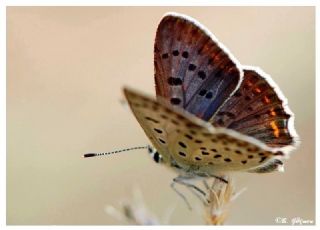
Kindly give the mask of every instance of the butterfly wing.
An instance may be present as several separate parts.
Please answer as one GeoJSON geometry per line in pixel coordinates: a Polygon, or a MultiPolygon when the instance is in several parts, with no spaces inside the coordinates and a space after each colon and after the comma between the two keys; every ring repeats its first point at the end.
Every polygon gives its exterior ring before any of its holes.
{"type": "Polygon", "coordinates": [[[242,74],[241,68],[236,67],[239,65],[236,60],[212,34],[196,21],[186,16],[171,13],[166,15],[161,21],[158,27],[156,35],[154,50],[155,80],[157,97],[163,98],[176,107],[181,107],[200,118],[206,120],[210,119],[217,110],[232,94],[241,82],[242,74]]]}
{"type": "Polygon", "coordinates": [[[247,67],[244,71],[244,79],[235,94],[222,106],[217,114],[212,118],[212,124],[217,127],[224,127],[235,130],[249,136],[256,138],[271,147],[288,147],[295,146],[297,142],[297,135],[294,129],[293,120],[293,115],[288,107],[286,98],[282,94],[277,86],[270,77],[257,68],[247,67]]]}
{"type": "Polygon", "coordinates": [[[183,110],[171,106],[143,95],[125,87],[124,93],[130,107],[139,123],[152,143],[163,157],[165,162],[174,162],[187,171],[200,175],[212,175],[217,172],[230,171],[248,171],[263,165],[275,159],[282,158],[285,154],[276,148],[270,148],[261,142],[257,140],[234,131],[222,128],[216,129],[210,124],[183,110]]]}

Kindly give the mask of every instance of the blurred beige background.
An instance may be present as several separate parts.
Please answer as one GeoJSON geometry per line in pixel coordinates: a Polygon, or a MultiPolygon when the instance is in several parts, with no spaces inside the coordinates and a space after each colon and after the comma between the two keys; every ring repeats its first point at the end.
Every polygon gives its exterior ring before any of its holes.
{"type": "Polygon", "coordinates": [[[174,11],[190,15],[198,20],[210,30],[228,47],[241,63],[258,66],[271,75],[281,88],[296,116],[296,127],[302,141],[301,146],[286,163],[285,173],[259,175],[243,173],[236,175],[236,186],[238,190],[244,187],[248,188],[233,204],[226,224],[275,224],[275,217],[297,217],[314,220],[315,216],[315,9],[311,7],[7,7],[7,225],[34,224],[124,224],[105,214],[105,206],[109,204],[119,207],[119,201],[131,196],[133,187],[138,186],[142,192],[147,205],[159,217],[164,217],[166,210],[176,203],[176,208],[171,217],[170,224],[203,224],[201,213],[188,211],[184,203],[168,186],[175,174],[154,163],[145,151],[133,151],[106,158],[84,159],[80,156],[86,152],[100,152],[147,144],[147,138],[129,110],[121,105],[122,93],[121,89],[125,84],[154,95],[153,68],[153,42],[157,25],[164,13],[174,11]]]}

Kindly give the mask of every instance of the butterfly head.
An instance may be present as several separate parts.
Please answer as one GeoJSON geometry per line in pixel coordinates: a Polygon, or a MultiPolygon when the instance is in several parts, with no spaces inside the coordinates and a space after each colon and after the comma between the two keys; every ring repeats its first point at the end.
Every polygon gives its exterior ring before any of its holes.
{"type": "Polygon", "coordinates": [[[154,148],[150,145],[147,146],[148,152],[152,158],[156,163],[160,163],[164,160],[163,159],[160,153],[154,148]]]}

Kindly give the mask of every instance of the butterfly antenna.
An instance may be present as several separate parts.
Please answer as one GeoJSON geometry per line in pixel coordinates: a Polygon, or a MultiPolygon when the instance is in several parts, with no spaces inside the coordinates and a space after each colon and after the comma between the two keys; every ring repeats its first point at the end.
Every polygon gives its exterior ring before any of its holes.
{"type": "Polygon", "coordinates": [[[129,151],[133,150],[144,149],[150,149],[150,146],[148,145],[146,146],[140,146],[129,148],[128,148],[114,151],[102,153],[87,153],[83,155],[83,158],[86,158],[100,156],[109,155],[117,153],[129,151]]]}

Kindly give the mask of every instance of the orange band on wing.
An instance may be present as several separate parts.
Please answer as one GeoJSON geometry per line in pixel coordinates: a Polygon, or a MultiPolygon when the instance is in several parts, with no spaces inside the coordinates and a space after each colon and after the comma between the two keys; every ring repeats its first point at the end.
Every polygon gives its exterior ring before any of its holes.
{"type": "Polygon", "coordinates": [[[261,89],[259,88],[255,88],[255,92],[260,93],[261,93],[261,89]]]}
{"type": "Polygon", "coordinates": [[[270,103],[270,99],[266,96],[264,96],[264,99],[265,103],[268,103],[266,104],[270,103]]]}
{"type": "Polygon", "coordinates": [[[275,137],[279,137],[280,132],[279,129],[276,124],[275,121],[272,121],[270,124],[273,130],[273,132],[275,136],[275,137]]]}
{"type": "Polygon", "coordinates": [[[272,116],[276,116],[276,112],[272,109],[270,111],[270,115],[272,116]]]}

